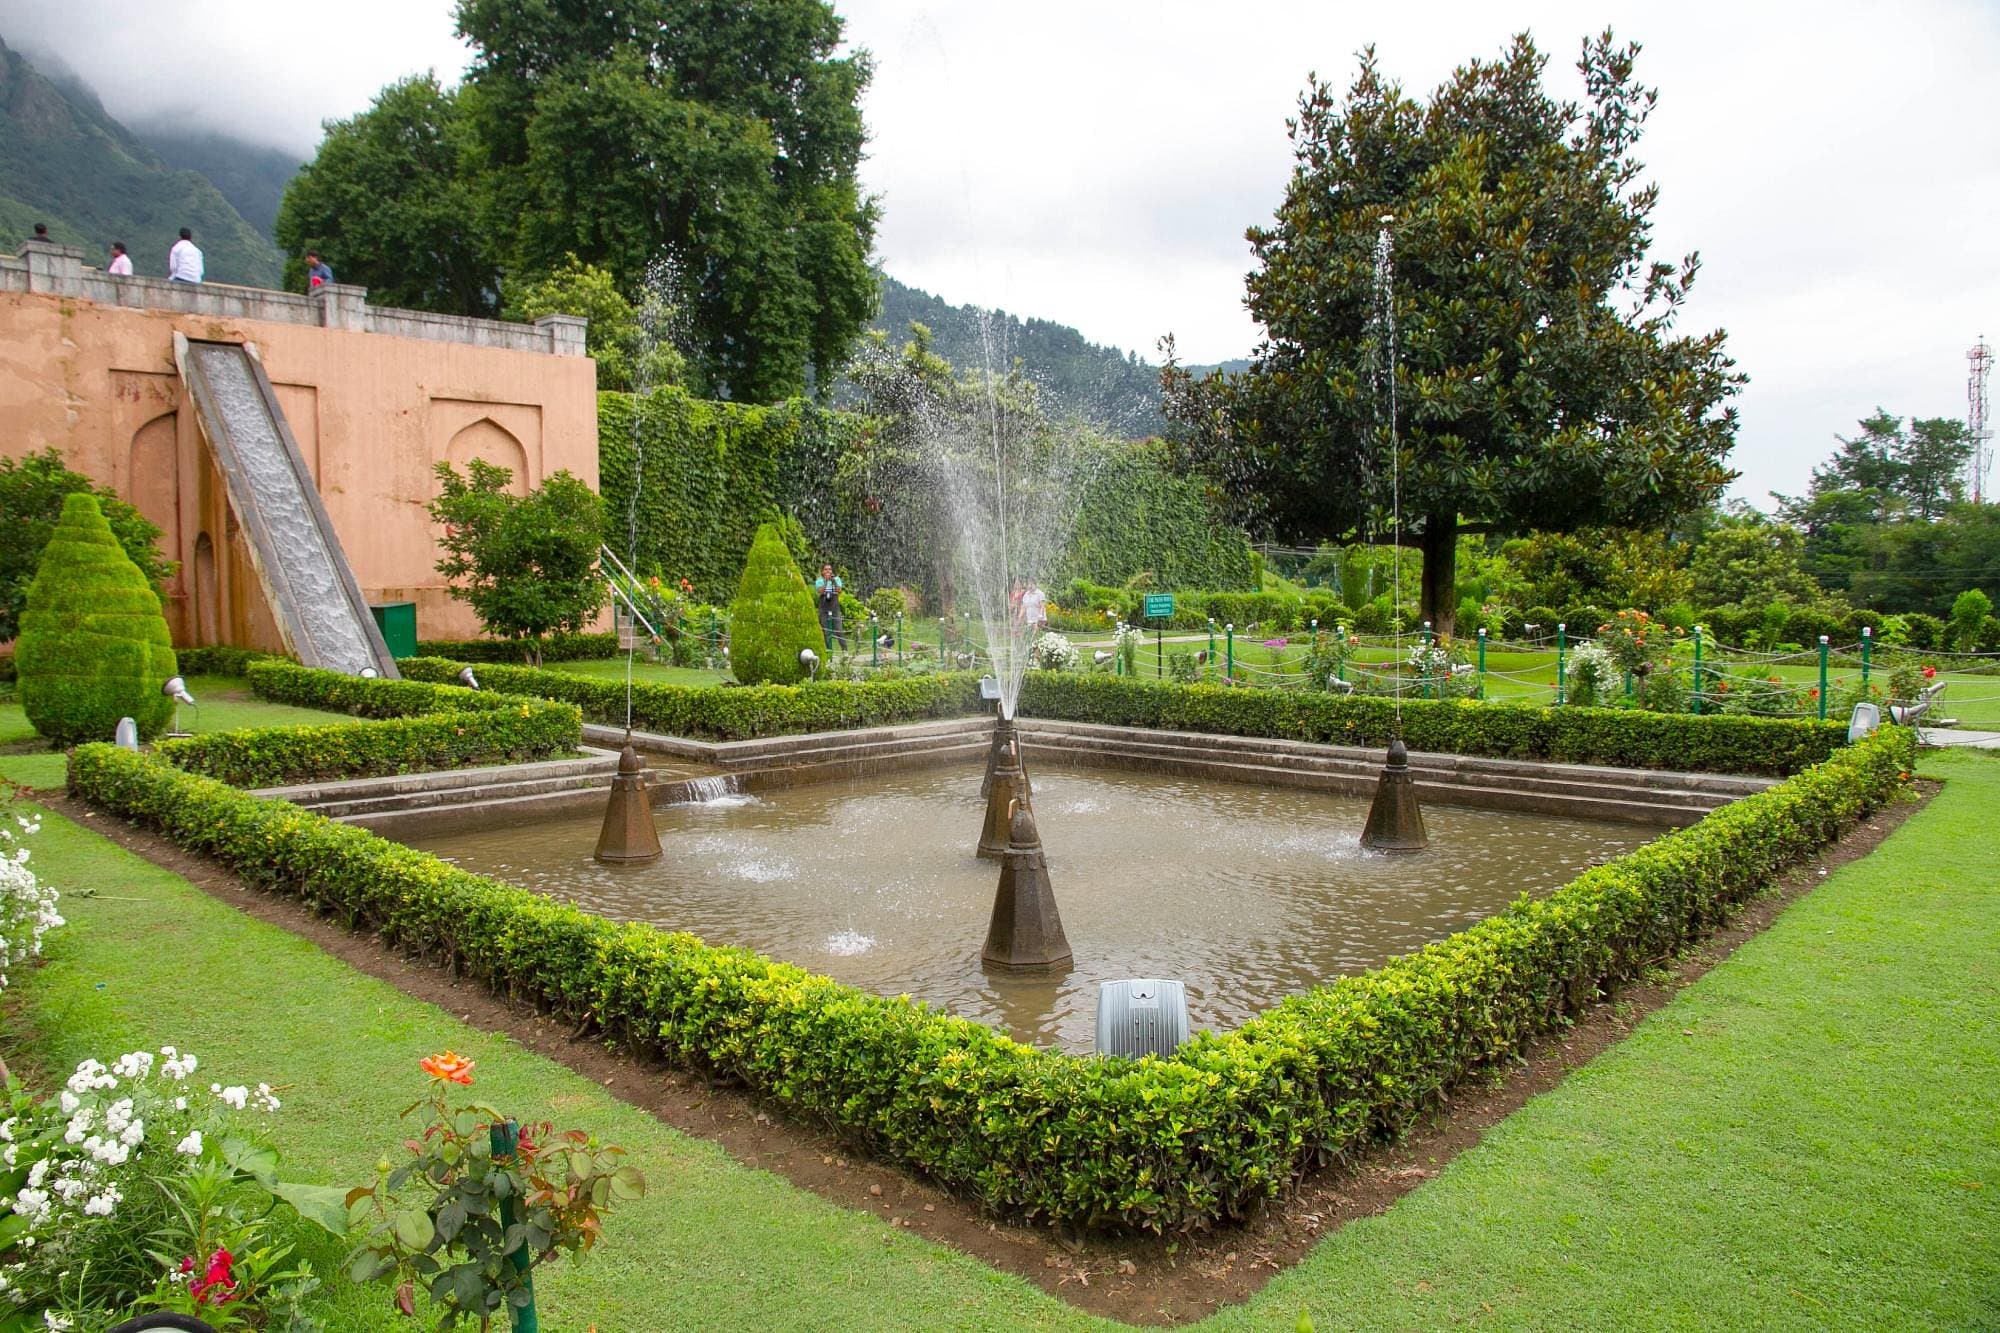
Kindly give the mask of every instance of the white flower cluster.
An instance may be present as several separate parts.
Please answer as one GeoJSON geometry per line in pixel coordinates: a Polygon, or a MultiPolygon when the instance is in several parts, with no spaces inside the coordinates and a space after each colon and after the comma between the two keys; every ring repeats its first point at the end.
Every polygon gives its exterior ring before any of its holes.
{"type": "Polygon", "coordinates": [[[1080,661],[1080,653],[1060,632],[1048,631],[1038,637],[1031,648],[1031,663],[1042,670],[1076,670],[1080,661]]]}
{"type": "Polygon", "coordinates": [[[1586,641],[1571,650],[1567,666],[1565,685],[1565,702],[1585,706],[1608,703],[1615,697],[1621,676],[1618,660],[1609,649],[1594,641],[1586,641]]]}
{"type": "Polygon", "coordinates": [[[6,845],[39,832],[39,822],[17,814],[13,829],[0,824],[0,990],[7,986],[7,970],[20,962],[41,955],[45,933],[67,923],[57,910],[59,895],[53,887],[42,884],[28,864],[31,852],[23,845],[6,850],[6,845]]]}

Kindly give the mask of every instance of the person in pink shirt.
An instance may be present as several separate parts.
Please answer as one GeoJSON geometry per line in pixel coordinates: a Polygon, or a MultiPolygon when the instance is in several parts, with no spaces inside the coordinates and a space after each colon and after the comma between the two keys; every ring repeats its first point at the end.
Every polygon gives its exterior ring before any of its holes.
{"type": "Polygon", "coordinates": [[[133,266],[125,245],[121,242],[113,241],[111,245],[111,258],[105,268],[107,274],[117,276],[132,276],[133,266]]]}

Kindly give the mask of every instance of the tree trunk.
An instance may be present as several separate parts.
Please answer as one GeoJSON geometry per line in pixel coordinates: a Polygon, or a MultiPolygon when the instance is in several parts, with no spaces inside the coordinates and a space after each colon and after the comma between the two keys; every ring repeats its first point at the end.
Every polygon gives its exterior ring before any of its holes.
{"type": "Polygon", "coordinates": [[[1429,621],[1434,632],[1441,636],[1454,634],[1457,605],[1455,552],[1458,526],[1456,513],[1427,515],[1421,538],[1423,564],[1421,590],[1421,618],[1429,621]]]}

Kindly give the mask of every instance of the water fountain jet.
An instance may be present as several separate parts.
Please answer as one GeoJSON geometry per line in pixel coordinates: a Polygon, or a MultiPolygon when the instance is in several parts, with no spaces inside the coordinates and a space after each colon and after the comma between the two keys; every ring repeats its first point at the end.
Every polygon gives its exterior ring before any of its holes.
{"type": "Polygon", "coordinates": [[[983,827],[977,846],[977,854],[981,859],[1001,860],[1008,851],[1014,808],[1031,809],[1032,795],[1024,765],[1021,760],[1018,730],[1013,717],[1002,717],[996,723],[986,779],[983,790],[987,803],[983,827]]]}

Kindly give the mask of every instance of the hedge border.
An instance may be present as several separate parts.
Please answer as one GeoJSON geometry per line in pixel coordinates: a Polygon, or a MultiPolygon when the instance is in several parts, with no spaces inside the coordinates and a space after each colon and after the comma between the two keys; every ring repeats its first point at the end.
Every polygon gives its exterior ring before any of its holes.
{"type": "Polygon", "coordinates": [[[269,658],[250,662],[245,671],[258,696],[280,702],[352,712],[368,720],[248,729],[161,741],[153,753],[173,766],[244,788],[380,776],[484,764],[538,760],[575,752],[582,743],[582,714],[574,705],[423,682],[361,678],[269,658]]]}
{"type": "MultiPolygon", "coordinates": [[[[1694,716],[1621,709],[1525,705],[1473,700],[1404,700],[1400,709],[1400,731],[1411,750],[1564,763],[1785,776],[1828,758],[1847,743],[1845,723],[1725,715],[1694,716]]],[[[1281,738],[1328,744],[1386,745],[1399,726],[1394,700],[1314,691],[1161,682],[1099,674],[1030,672],[1022,689],[1021,712],[1032,717],[1159,729],[1281,738]]]]}
{"type": "MultiPolygon", "coordinates": [[[[977,677],[969,673],[941,673],[883,681],[824,681],[796,685],[694,686],[637,681],[632,687],[633,723],[637,727],[670,735],[723,741],[874,726],[979,712],[977,677]]],[[[535,668],[491,664],[474,667],[483,686],[505,692],[578,704],[587,720],[607,725],[625,725],[626,683],[535,668]]],[[[466,663],[447,659],[410,658],[399,664],[407,680],[438,682],[456,680],[466,663]]]]}
{"type": "Polygon", "coordinates": [[[188,851],[213,855],[259,886],[295,896],[321,912],[647,1053],[747,1084],[774,1103],[1005,1215],[1082,1227],[1174,1232],[1244,1216],[1313,1164],[1354,1152],[1373,1136],[1396,1132],[1463,1075],[1518,1050],[1607,988],[1671,954],[1795,862],[1889,799],[1907,777],[1915,742],[1906,730],[1890,727],[1783,782],[1410,955],[1285,1000],[1230,1034],[1200,1034],[1167,1059],[1093,1059],[1035,1050],[906,998],[878,998],[740,948],[710,947],[691,935],[611,922],[281,802],[261,798],[110,745],[83,745],[70,757],[69,789],[91,803],[150,825],[188,851]]]}

